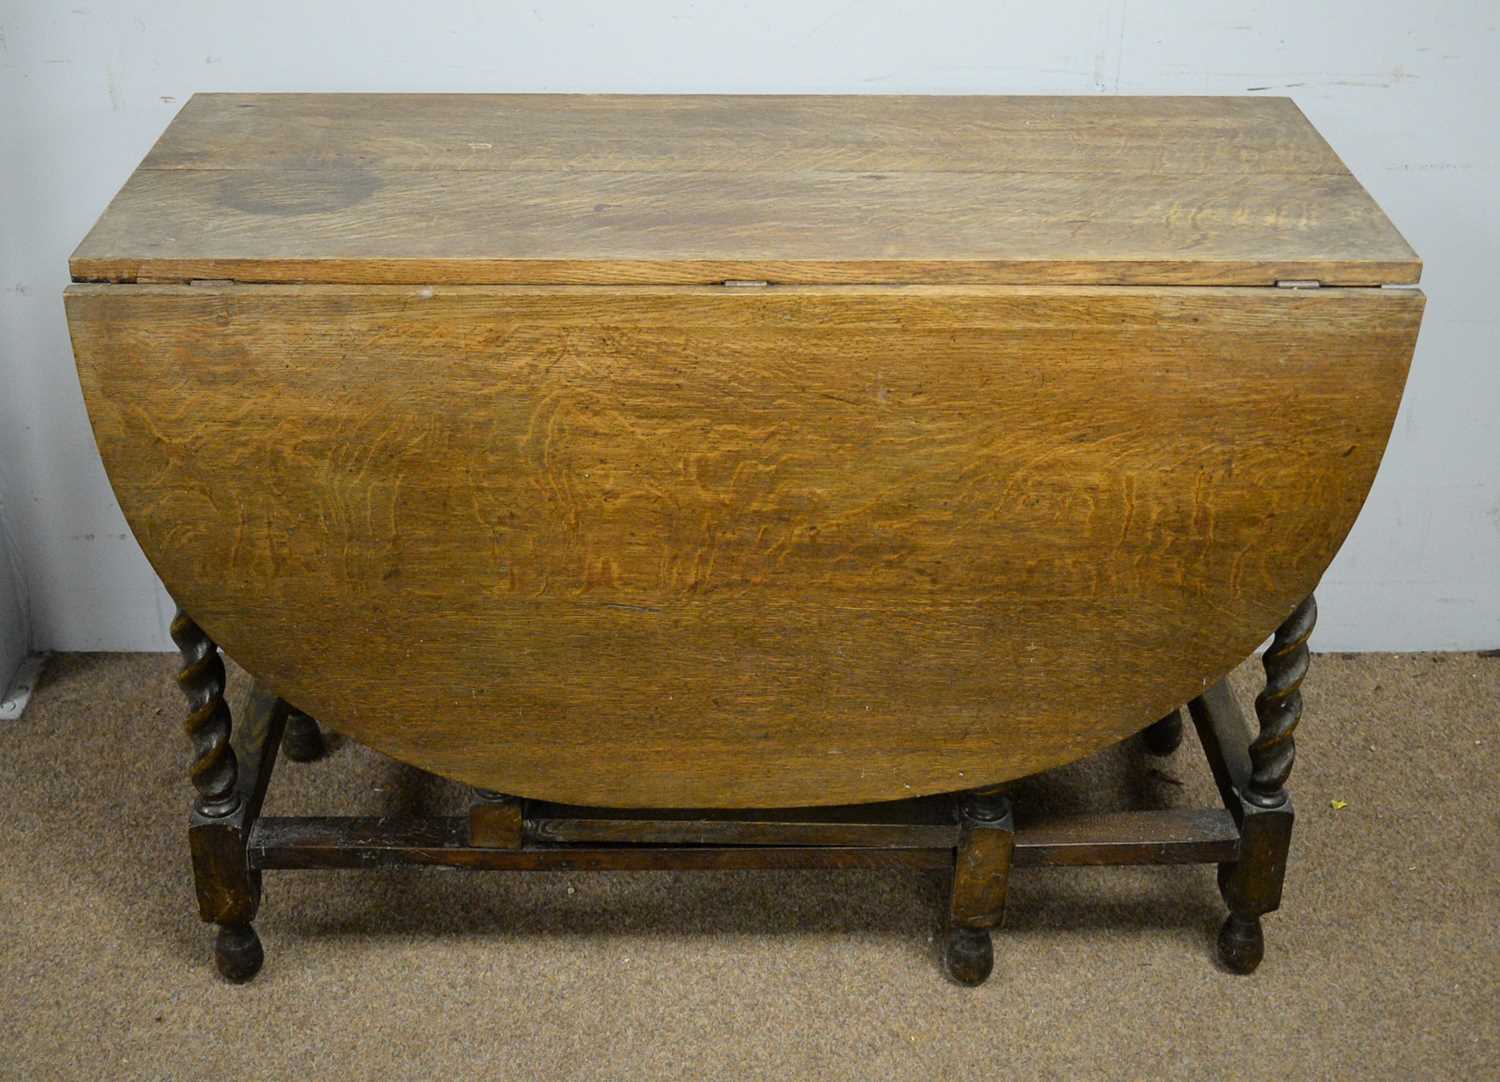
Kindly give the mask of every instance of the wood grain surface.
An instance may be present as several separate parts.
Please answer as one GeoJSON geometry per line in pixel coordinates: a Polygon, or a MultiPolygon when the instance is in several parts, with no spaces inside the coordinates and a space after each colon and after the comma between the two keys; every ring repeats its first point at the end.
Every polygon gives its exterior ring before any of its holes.
{"type": "Polygon", "coordinates": [[[1424,301],[1416,290],[1051,287],[430,287],[77,285],[66,296],[76,356],[100,450],[126,517],[167,587],[225,650],[298,707],[388,754],[486,789],[584,805],[683,807],[820,805],[886,799],[990,784],[1064,763],[1140,729],[1200,692],[1246,655],[1310,592],[1352,523],[1373,478],[1399,401],[1424,301]]]}
{"type": "Polygon", "coordinates": [[[72,257],[76,280],[136,282],[223,278],[246,282],[545,284],[689,284],[751,278],[779,283],[1064,283],[1269,285],[1283,278],[1360,285],[1416,282],[1421,262],[1289,98],[1273,98],[459,95],[197,95],[189,102],[72,257]]]}

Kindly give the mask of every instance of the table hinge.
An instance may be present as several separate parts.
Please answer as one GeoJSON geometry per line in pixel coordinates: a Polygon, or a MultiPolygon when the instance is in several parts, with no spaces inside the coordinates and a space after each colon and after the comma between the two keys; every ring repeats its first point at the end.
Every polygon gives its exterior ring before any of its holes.
{"type": "Polygon", "coordinates": [[[1315,289],[1321,287],[1321,283],[1317,280],[1277,280],[1275,284],[1278,288],[1301,289],[1315,289]]]}
{"type": "Polygon", "coordinates": [[[725,279],[720,285],[729,288],[760,288],[768,286],[768,281],[764,280],[725,279]]]}

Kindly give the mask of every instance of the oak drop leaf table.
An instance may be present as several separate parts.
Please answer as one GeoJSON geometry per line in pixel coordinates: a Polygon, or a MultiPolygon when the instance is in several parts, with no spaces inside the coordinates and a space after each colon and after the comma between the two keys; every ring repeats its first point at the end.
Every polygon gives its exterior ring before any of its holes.
{"type": "Polygon", "coordinates": [[[249,979],[263,961],[253,924],[264,870],[434,864],[481,869],[790,868],[896,865],[953,872],[946,966],[961,983],[986,979],[1012,866],[1215,862],[1229,914],[1218,943],[1226,967],[1248,973],[1262,958],[1261,916],[1279,906],[1293,815],[1287,792],[1316,584],[1357,516],[1387,443],[1421,320],[1420,261],[1289,99],[1220,98],[197,95],[183,108],[73,256],[66,305],[82,386],[104,464],[136,538],[176,600],[196,795],[189,831],[202,918],[220,926],[216,961],[227,978],[249,979]],[[1199,729],[1223,808],[1123,811],[1016,831],[1005,785],[1141,733],[1157,754],[1176,747],[1184,705],[1199,729]],[[277,752],[316,758],[321,724],[476,791],[467,818],[269,818],[259,813],[277,752]],[[1253,738],[1222,677],[1271,634],[1253,738]],[[231,722],[220,646],[255,677],[248,704],[231,722]]]}

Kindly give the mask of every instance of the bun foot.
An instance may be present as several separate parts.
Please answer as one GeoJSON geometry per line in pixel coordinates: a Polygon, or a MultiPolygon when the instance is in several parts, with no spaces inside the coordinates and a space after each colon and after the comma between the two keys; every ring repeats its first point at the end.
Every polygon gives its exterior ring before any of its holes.
{"type": "Polygon", "coordinates": [[[950,929],[944,953],[944,961],[947,972],[954,981],[965,986],[979,986],[990,976],[993,968],[993,951],[991,934],[988,930],[960,927],[950,929]]]}
{"type": "Polygon", "coordinates": [[[227,925],[220,928],[215,941],[215,961],[219,972],[227,980],[234,983],[244,983],[253,978],[260,970],[264,960],[264,952],[260,941],[252,926],[247,925],[227,925]]]}
{"type": "Polygon", "coordinates": [[[1258,917],[1242,917],[1231,913],[1222,926],[1218,938],[1218,955],[1225,967],[1236,974],[1251,974],[1263,960],[1264,942],[1261,923],[1258,917]]]}
{"type": "Polygon", "coordinates": [[[316,721],[309,716],[300,712],[294,711],[288,715],[283,743],[284,754],[291,760],[304,763],[314,761],[322,757],[327,750],[323,735],[316,721]]]}
{"type": "Polygon", "coordinates": [[[1173,711],[1147,728],[1142,735],[1144,745],[1151,754],[1161,756],[1169,755],[1176,751],[1180,745],[1183,737],[1183,722],[1180,711],[1173,711]]]}

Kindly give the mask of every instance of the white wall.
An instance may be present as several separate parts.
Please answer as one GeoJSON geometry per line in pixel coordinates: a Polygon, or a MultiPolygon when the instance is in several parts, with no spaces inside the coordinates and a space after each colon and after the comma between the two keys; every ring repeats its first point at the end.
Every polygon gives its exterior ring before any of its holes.
{"type": "Polygon", "coordinates": [[[1500,96],[1500,7],[1493,0],[1285,2],[929,2],[762,0],[752,4],[295,2],[137,2],[0,0],[0,355],[0,471],[27,574],[38,649],[164,648],[168,602],[127,531],[93,448],[74,373],[60,303],[68,254],[186,97],[195,90],[554,90],[1151,93],[1292,94],[1426,260],[1428,313],[1401,416],[1369,505],[1321,589],[1321,649],[1444,649],[1500,646],[1500,364],[1500,274],[1500,135],[1493,111],[1500,96]]]}

